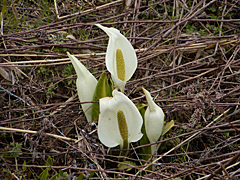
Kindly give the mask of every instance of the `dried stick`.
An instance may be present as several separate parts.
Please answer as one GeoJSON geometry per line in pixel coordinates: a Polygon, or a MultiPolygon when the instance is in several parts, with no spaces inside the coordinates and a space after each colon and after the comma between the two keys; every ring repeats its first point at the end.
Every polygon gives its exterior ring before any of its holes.
{"type": "MultiPolygon", "coordinates": [[[[40,133],[38,131],[28,130],[14,128],[0,127],[0,130],[17,132],[26,133],[32,134],[36,134],[40,133]]],[[[77,142],[78,141],[77,139],[73,139],[68,137],[64,137],[62,136],[49,133],[43,133],[43,135],[44,135],[60,139],[64,140],[77,142]]]]}
{"type": "Polygon", "coordinates": [[[62,16],[60,17],[58,13],[57,6],[57,4],[55,2],[57,0],[54,0],[55,7],[56,13],[57,14],[57,18],[60,20],[68,18],[75,16],[80,15],[91,12],[96,10],[100,10],[105,8],[107,7],[111,7],[111,5],[116,4],[123,1],[124,0],[119,0],[109,3],[105,4],[101,6],[93,7],[95,8],[90,9],[80,12],[75,13],[73,14],[62,16]]]}
{"type": "Polygon", "coordinates": [[[215,172],[208,176],[205,180],[209,180],[213,178],[214,176],[214,174],[216,174],[220,173],[223,169],[224,168],[225,168],[230,165],[234,163],[240,156],[240,152],[238,153],[234,156],[226,163],[218,168],[215,172]]]}

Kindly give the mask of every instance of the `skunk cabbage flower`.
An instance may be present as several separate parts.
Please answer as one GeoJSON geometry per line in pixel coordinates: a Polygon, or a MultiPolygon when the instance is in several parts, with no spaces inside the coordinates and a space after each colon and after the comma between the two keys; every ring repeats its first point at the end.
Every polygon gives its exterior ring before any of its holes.
{"type": "MultiPolygon", "coordinates": [[[[164,120],[164,114],[162,110],[153,100],[150,94],[146,89],[142,88],[145,94],[148,104],[144,117],[145,121],[145,126],[146,134],[151,144],[152,143],[157,142],[162,133],[163,126],[164,120]]],[[[157,144],[151,146],[151,150],[152,154],[154,153],[157,147],[157,144]]]]}
{"type": "Polygon", "coordinates": [[[131,100],[121,92],[120,92],[115,89],[112,93],[113,97],[105,97],[99,100],[100,108],[100,112],[98,124],[98,135],[100,140],[105,146],[110,147],[115,147],[119,144],[121,149],[128,149],[130,142],[135,142],[141,139],[142,136],[141,129],[143,122],[142,116],[141,115],[137,108],[131,100]]]}
{"type": "Polygon", "coordinates": [[[105,58],[106,62],[106,66],[109,72],[111,73],[113,81],[116,87],[120,88],[120,89],[123,93],[126,82],[131,78],[135,71],[137,67],[137,57],[133,47],[126,37],[121,34],[118,29],[112,28],[108,28],[103,26],[99,24],[95,24],[100,28],[109,36],[109,40],[105,58]]]}
{"type": "MultiPolygon", "coordinates": [[[[96,79],[87,69],[76,57],[67,52],[67,54],[71,61],[77,74],[77,78],[76,83],[78,95],[80,102],[92,101],[94,92],[97,84],[97,80],[96,79]]],[[[92,107],[92,103],[84,103],[86,104],[81,104],[83,111],[85,114],[88,122],[92,121],[91,120],[92,107]]]]}

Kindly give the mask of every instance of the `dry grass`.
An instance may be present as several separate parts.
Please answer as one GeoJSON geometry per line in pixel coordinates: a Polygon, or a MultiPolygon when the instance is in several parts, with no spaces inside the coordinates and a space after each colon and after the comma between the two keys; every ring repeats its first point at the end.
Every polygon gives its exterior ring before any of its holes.
{"type": "Polygon", "coordinates": [[[123,7],[121,0],[108,3],[104,1],[55,1],[51,2],[39,1],[18,1],[7,4],[4,16],[3,31],[1,35],[0,62],[0,159],[0,179],[39,179],[40,174],[48,167],[47,159],[50,155],[53,162],[49,172],[48,179],[58,173],[60,169],[67,173],[66,179],[73,179],[77,177],[87,179],[167,179],[173,178],[190,179],[240,179],[239,147],[240,135],[240,64],[239,45],[240,13],[239,2],[235,0],[218,1],[214,0],[210,1],[136,1],[129,7],[123,7]],[[104,59],[108,38],[106,34],[95,26],[96,22],[119,29],[132,43],[137,53],[139,63],[138,68],[132,79],[127,84],[125,93],[136,103],[146,103],[141,87],[145,87],[155,97],[155,101],[162,107],[166,115],[166,121],[175,120],[175,127],[158,142],[160,147],[156,159],[157,165],[154,171],[147,168],[151,164],[142,160],[139,151],[142,146],[132,145],[127,160],[137,163],[130,171],[119,169],[117,165],[121,162],[118,155],[119,148],[109,150],[100,144],[97,136],[95,124],[87,124],[85,116],[79,107],[80,103],[77,97],[75,82],[76,76],[65,51],[68,51],[80,59],[97,78],[106,69],[104,59]],[[70,33],[75,39],[69,38],[70,33]]]}

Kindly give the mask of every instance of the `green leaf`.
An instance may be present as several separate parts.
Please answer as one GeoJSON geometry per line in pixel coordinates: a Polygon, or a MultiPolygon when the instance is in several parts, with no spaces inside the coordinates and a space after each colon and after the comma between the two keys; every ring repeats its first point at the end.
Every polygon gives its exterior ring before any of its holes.
{"type": "Polygon", "coordinates": [[[25,167],[26,163],[26,160],[24,160],[22,168],[23,171],[26,171],[27,169],[26,165],[25,167]]]}
{"type": "Polygon", "coordinates": [[[78,180],[83,180],[84,176],[85,175],[81,174],[75,179],[78,180]]]}
{"type": "Polygon", "coordinates": [[[53,175],[50,179],[51,180],[55,180],[61,176],[58,174],[53,175]]]}
{"type": "Polygon", "coordinates": [[[53,166],[53,162],[50,156],[48,156],[46,165],[48,165],[53,166]]]}
{"type": "Polygon", "coordinates": [[[92,172],[89,176],[89,178],[93,177],[95,173],[96,172],[92,172]]]}
{"type": "Polygon", "coordinates": [[[124,164],[118,164],[119,169],[121,170],[125,170],[126,168],[126,171],[129,171],[133,168],[130,166],[136,166],[136,164],[134,162],[130,161],[123,161],[124,164]]]}
{"type": "MultiPolygon", "coordinates": [[[[3,18],[6,8],[7,0],[5,0],[3,3],[3,4],[0,14],[0,25],[3,20],[3,18]]],[[[2,26],[2,28],[3,28],[3,27],[2,26]]]]}
{"type": "MultiPolygon", "coordinates": [[[[50,156],[48,156],[46,166],[53,166],[53,164],[52,160],[50,156]]],[[[46,168],[49,170],[51,170],[51,168],[46,168]]]]}
{"type": "MultiPolygon", "coordinates": [[[[146,134],[145,126],[145,122],[144,115],[146,110],[144,109],[148,107],[147,106],[146,104],[136,104],[136,106],[138,109],[143,118],[144,121],[142,127],[141,132],[143,133],[143,137],[140,139],[139,144],[140,145],[145,145],[150,143],[150,142],[146,134]]],[[[147,161],[151,155],[151,146],[145,146],[147,147],[142,147],[141,149],[141,153],[144,154],[146,155],[142,155],[142,159],[146,160],[147,161]]]]}
{"type": "MultiPolygon", "coordinates": [[[[145,123],[143,122],[142,128],[141,129],[142,134],[143,132],[143,136],[140,140],[140,145],[141,145],[149,144],[150,143],[147,137],[145,127],[145,123]]],[[[144,116],[146,110],[144,109],[148,106],[145,104],[136,104],[136,106],[138,109],[143,119],[144,122],[145,121],[144,116]]]]}
{"type": "Polygon", "coordinates": [[[163,125],[163,129],[162,134],[161,136],[162,136],[168,132],[174,125],[174,121],[172,119],[169,123],[168,121],[164,127],[163,125]]]}
{"type": "Polygon", "coordinates": [[[41,173],[40,178],[40,180],[46,180],[49,174],[48,171],[48,169],[46,169],[41,173]]]}
{"type": "Polygon", "coordinates": [[[145,110],[146,112],[145,108],[146,108],[149,106],[145,104],[136,104],[136,106],[144,119],[145,110]]]}
{"type": "MultiPolygon", "coordinates": [[[[97,84],[93,97],[93,101],[100,101],[98,100],[104,97],[108,97],[112,96],[112,92],[113,88],[112,83],[109,83],[108,78],[107,80],[106,72],[103,72],[100,77],[97,84]]],[[[93,103],[92,108],[92,121],[96,122],[98,121],[99,113],[99,103],[93,103]]]]}
{"type": "Polygon", "coordinates": [[[59,173],[60,174],[58,175],[63,176],[63,172],[64,173],[60,168],[59,173]]]}

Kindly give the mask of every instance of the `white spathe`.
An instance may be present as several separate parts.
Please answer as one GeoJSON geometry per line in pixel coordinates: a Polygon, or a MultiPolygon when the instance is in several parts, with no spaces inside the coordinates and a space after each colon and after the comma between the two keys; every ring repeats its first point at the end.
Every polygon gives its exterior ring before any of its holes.
{"type": "MultiPolygon", "coordinates": [[[[163,126],[164,120],[164,116],[165,116],[162,110],[153,100],[153,99],[150,94],[146,89],[142,88],[147,100],[148,104],[144,117],[145,121],[145,128],[147,136],[151,144],[152,143],[157,142],[159,139],[162,133],[163,126]]],[[[157,144],[151,146],[151,150],[152,154],[155,152],[157,145],[157,144]]]]}
{"type": "Polygon", "coordinates": [[[99,102],[100,104],[100,112],[98,124],[98,135],[100,140],[105,146],[110,147],[115,147],[119,145],[122,149],[123,145],[123,141],[122,137],[120,133],[118,122],[117,115],[118,110],[122,110],[125,116],[128,130],[128,143],[133,142],[135,142],[141,139],[143,135],[141,132],[141,128],[143,123],[143,120],[141,115],[137,108],[131,100],[121,92],[120,92],[115,89],[112,93],[113,97],[107,97],[101,98],[99,102]]]}
{"type": "Polygon", "coordinates": [[[110,72],[115,85],[117,87],[118,87],[123,93],[126,82],[131,78],[135,71],[137,67],[137,57],[135,51],[133,47],[126,37],[120,33],[120,31],[116,29],[111,27],[112,28],[105,27],[99,24],[95,24],[100,28],[109,36],[109,40],[108,44],[105,58],[106,64],[106,66],[109,72],[110,72]],[[125,71],[125,76],[123,80],[119,79],[119,76],[117,72],[117,64],[116,53],[117,49],[120,49],[122,53],[124,61],[124,65],[125,69],[121,72],[125,71]]]}
{"type": "MultiPolygon", "coordinates": [[[[92,101],[94,92],[97,84],[97,80],[96,79],[87,69],[76,57],[67,52],[67,54],[71,61],[77,74],[77,78],[76,83],[78,95],[80,102],[87,102],[92,101]]],[[[82,104],[81,104],[83,111],[84,112],[88,122],[92,121],[91,120],[92,107],[92,103],[84,103],[82,104]]]]}

